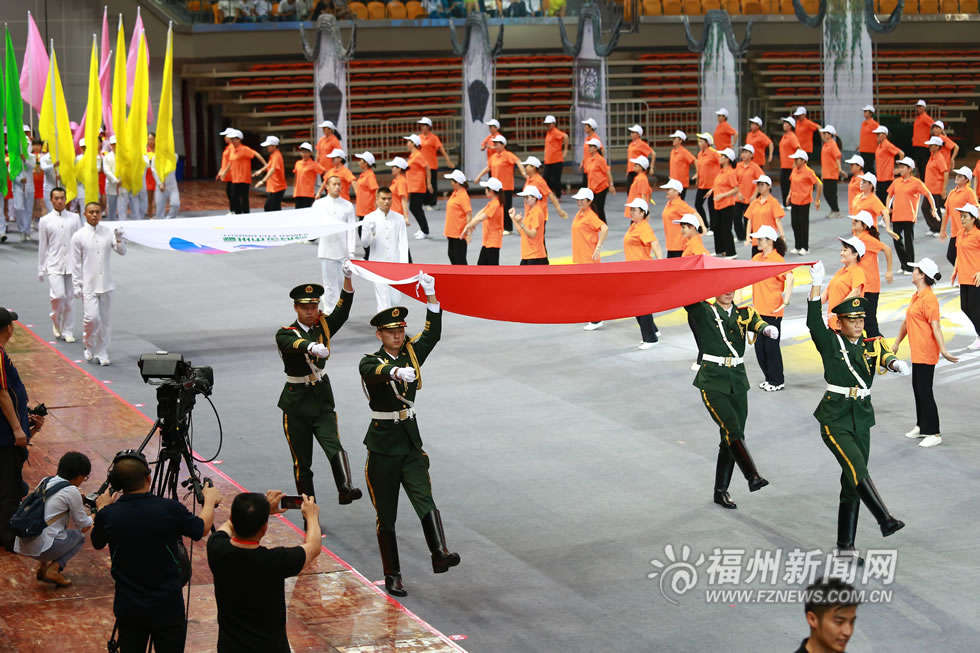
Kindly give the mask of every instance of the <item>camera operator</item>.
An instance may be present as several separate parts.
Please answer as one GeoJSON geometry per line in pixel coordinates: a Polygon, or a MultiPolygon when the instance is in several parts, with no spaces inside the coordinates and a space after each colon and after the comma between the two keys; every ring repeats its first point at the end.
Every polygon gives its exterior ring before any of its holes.
{"type": "Polygon", "coordinates": [[[296,575],[321,553],[321,533],[318,519],[319,509],[312,496],[303,495],[302,512],[307,528],[303,546],[266,548],[259,543],[267,531],[269,515],[283,513],[279,500],[285,495],[280,491],[268,491],[265,496],[257,493],[241,493],[233,500],[230,517],[207,542],[208,562],[213,575],[215,599],[217,603],[219,631],[217,650],[221,653],[253,651],[257,653],[290,653],[286,630],[286,610],[284,579],[296,575]]]}
{"type": "Polygon", "coordinates": [[[204,504],[199,517],[194,515],[180,502],[150,494],[151,476],[150,467],[141,453],[130,450],[117,453],[110,469],[109,479],[113,487],[122,492],[105,492],[96,499],[97,511],[91,537],[93,545],[97,550],[109,545],[111,557],[111,573],[115,583],[114,613],[117,621],[119,650],[123,653],[144,653],[149,639],[157,653],[183,652],[186,632],[182,586],[182,566],[187,560],[181,560],[181,537],[186,536],[196,541],[212,528],[214,508],[221,502],[221,496],[215,488],[207,485],[203,490],[204,504]]]}

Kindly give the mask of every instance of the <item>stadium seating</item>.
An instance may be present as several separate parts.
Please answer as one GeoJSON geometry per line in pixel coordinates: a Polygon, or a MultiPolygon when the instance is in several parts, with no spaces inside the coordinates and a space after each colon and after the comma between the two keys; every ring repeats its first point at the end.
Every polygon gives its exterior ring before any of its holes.
{"type": "Polygon", "coordinates": [[[367,3],[366,7],[369,20],[384,20],[386,17],[386,9],[384,3],[376,0],[367,3]]]}
{"type": "Polygon", "coordinates": [[[407,12],[405,4],[396,0],[392,0],[386,5],[387,15],[388,19],[407,19],[407,12]]]}
{"type": "Polygon", "coordinates": [[[417,0],[410,0],[405,5],[408,19],[412,19],[425,17],[426,13],[421,3],[417,0]]]}
{"type": "Polygon", "coordinates": [[[369,16],[367,6],[360,2],[349,2],[348,7],[351,12],[357,19],[364,20],[368,20],[369,16]]]}

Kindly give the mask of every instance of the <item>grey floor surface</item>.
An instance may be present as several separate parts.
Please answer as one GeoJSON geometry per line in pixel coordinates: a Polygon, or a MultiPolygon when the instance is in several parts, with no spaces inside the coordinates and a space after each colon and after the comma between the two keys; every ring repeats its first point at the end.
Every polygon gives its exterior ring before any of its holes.
{"type": "MultiPolygon", "coordinates": [[[[746,361],[752,389],[747,442],[770,487],[750,495],[741,479],[731,485],[738,511],[725,511],[710,502],[718,434],[691,383],[694,345],[681,310],[658,317],[663,341],[654,350],[638,351],[639,327],[629,318],[587,334],[580,325],[522,325],[446,315],[442,340],[424,369],[426,383],[418,402],[420,428],[430,457],[435,498],[443,513],[449,544],[462,555],[462,565],[445,575],[432,575],[421,527],[403,494],[400,516],[401,558],[409,608],[447,634],[467,635],[461,645],[471,651],[791,651],[808,632],[800,603],[709,602],[707,591],[720,588],[801,588],[780,577],[775,584],[709,584],[708,561],[697,567],[697,584],[670,603],[649,575],[665,557],[665,546],[690,547],[692,559],[726,549],[744,550],[742,569],[757,550],[770,555],[834,547],[839,468],[822,443],[812,413],[823,387],[816,354],[803,328],[804,295],[800,288],[783,324],[788,388],[770,395],[755,388],[762,378],[753,355],[746,361]]],[[[155,394],[139,378],[136,361],[141,353],[164,349],[215,368],[215,401],[225,429],[220,468],[251,490],[291,489],[291,464],[276,403],[283,381],[273,332],[294,317],[287,291],[296,284],[320,279],[315,246],[295,245],[264,251],[212,256],[162,252],[131,245],[128,256],[114,258],[112,366],[85,368],[151,416],[155,394]]],[[[874,430],[870,472],[888,506],[908,527],[886,541],[863,508],[857,545],[898,551],[893,583],[871,578],[862,588],[892,591],[891,602],[862,605],[850,651],[975,651],[980,622],[976,598],[980,575],[974,552],[980,536],[975,501],[980,477],[977,395],[980,352],[970,352],[958,366],[940,365],[935,379],[945,443],[923,450],[902,435],[916,422],[909,378],[880,376],[873,387],[878,423],[874,430]]],[[[372,286],[358,279],[351,319],[335,338],[328,369],[336,395],[341,430],[361,487],[367,407],[357,376],[358,358],[378,345],[368,321],[375,309],[372,286]]],[[[319,450],[314,458],[327,546],[371,579],[382,577],[369,499],[343,507],[333,504],[329,465],[319,450]]],[[[0,305],[12,307],[44,337],[50,338],[46,285],[36,279],[36,242],[0,245],[0,305]]],[[[917,227],[917,250],[939,261],[945,280],[938,286],[951,348],[963,349],[972,339],[965,317],[953,309],[945,247],[917,227]]],[[[848,220],[826,220],[826,208],[812,217],[812,248],[832,271],[838,266],[837,235],[848,235],[848,220]]],[[[899,276],[883,293],[881,318],[886,336],[893,338],[912,287],[910,277],[899,276]]],[[[195,449],[207,457],[217,445],[214,417],[205,403],[195,410],[195,449]]],[[[622,195],[609,198],[611,228],[606,250],[620,250],[625,226],[622,195]]],[[[569,224],[555,217],[549,222],[548,247],[554,258],[570,254],[569,224]]],[[[446,263],[446,241],[440,236],[410,245],[416,261],[446,263]]],[[[501,262],[514,265],[520,256],[517,237],[505,237],[501,262]]],[[[411,302],[410,332],[421,328],[422,305],[411,302]]],[[[73,359],[81,359],[82,342],[55,345],[73,359]]],[[[442,213],[428,213],[435,235],[442,232],[442,213]]],[[[652,223],[662,237],[658,206],[652,223]]]]}

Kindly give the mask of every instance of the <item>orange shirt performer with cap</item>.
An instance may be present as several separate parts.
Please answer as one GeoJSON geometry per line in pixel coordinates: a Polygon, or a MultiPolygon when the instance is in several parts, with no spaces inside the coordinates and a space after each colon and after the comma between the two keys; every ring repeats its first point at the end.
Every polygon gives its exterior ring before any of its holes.
{"type": "Polygon", "coordinates": [[[938,221],[937,209],[932,196],[921,180],[911,174],[916,164],[911,158],[907,157],[896,163],[897,177],[888,188],[888,208],[890,213],[895,247],[903,274],[907,275],[911,274],[911,263],[915,262],[914,243],[914,226],[919,209],[919,203],[923,197],[928,201],[932,217],[938,221]]]}
{"type": "Polygon", "coordinates": [[[424,116],[417,121],[419,128],[418,135],[421,141],[421,151],[430,170],[431,188],[425,200],[426,211],[435,209],[438,192],[437,182],[438,176],[438,154],[442,154],[448,168],[453,169],[454,165],[445,149],[441,140],[432,130],[433,124],[430,118],[424,116]]]}
{"type": "Polygon", "coordinates": [[[545,242],[545,222],[543,206],[546,202],[540,189],[533,185],[529,184],[517,195],[524,198],[524,204],[525,210],[523,216],[515,210],[511,209],[512,222],[521,234],[521,258],[520,265],[549,265],[545,242]]]}
{"type": "MultiPolygon", "coordinates": [[[[792,270],[753,284],[752,289],[752,302],[755,309],[765,322],[775,327],[780,332],[785,308],[790,302],[794,280],[792,270]]],[[[772,392],[784,390],[785,382],[779,335],[775,338],[757,338],[754,345],[758,362],[766,379],[758,386],[765,391],[772,392]]],[[[768,225],[764,225],[750,235],[759,243],[759,252],[753,256],[752,261],[768,263],[785,263],[786,242],[774,228],[768,225]]]]}
{"type": "Polygon", "coordinates": [[[317,175],[323,175],[326,171],[318,162],[313,159],[313,148],[310,143],[304,142],[299,147],[301,158],[294,164],[294,185],[293,196],[296,209],[307,208],[313,205],[315,193],[317,175]]]}
{"type": "Polygon", "coordinates": [[[686,241],[679,223],[680,218],[689,214],[695,214],[701,228],[706,230],[704,223],[693,207],[687,204],[681,197],[684,189],[680,180],[672,178],[660,188],[666,192],[667,202],[662,213],[662,219],[665,236],[665,246],[667,250],[667,258],[681,257],[685,250],[686,241]]]}
{"type": "Polygon", "coordinates": [[[852,236],[847,238],[837,237],[841,242],[840,260],[843,266],[835,274],[820,296],[822,302],[827,304],[831,311],[827,321],[828,328],[835,330],[840,330],[840,324],[837,316],[832,309],[840,304],[846,299],[858,297],[863,297],[864,287],[866,283],[865,273],[860,265],[861,258],[865,253],[865,245],[859,238],[852,236]]]}
{"type": "MultiPolygon", "coordinates": [[[[656,236],[648,221],[649,211],[649,205],[643,198],[638,197],[631,200],[626,206],[631,224],[624,236],[624,253],[626,261],[636,261],[649,260],[662,258],[662,253],[656,236]]],[[[659,342],[659,332],[654,321],[652,313],[635,317],[640,327],[642,341],[638,348],[644,350],[654,347],[659,342]]]]}
{"type": "Polygon", "coordinates": [[[557,128],[555,115],[547,115],[544,120],[547,130],[545,135],[543,167],[541,173],[555,197],[560,198],[562,190],[561,183],[564,162],[568,155],[569,139],[568,134],[557,128]]]}
{"type": "MultiPolygon", "coordinates": [[[[684,242],[684,246],[681,256],[684,257],[702,255],[710,255],[703,244],[700,232],[704,227],[704,222],[696,212],[682,215],[679,219],[672,220],[674,225],[678,225],[684,242]]],[[[690,313],[688,313],[687,320],[695,340],[698,351],[696,362],[692,364],[691,369],[697,372],[702,361],[703,352],[698,328],[690,313]]]]}
{"type": "MultiPolygon", "coordinates": [[[[608,225],[600,219],[593,208],[594,192],[588,188],[580,188],[572,197],[576,202],[578,210],[572,221],[571,229],[572,243],[572,260],[574,264],[596,263],[600,262],[601,247],[608,233],[608,225]]],[[[585,326],[585,330],[590,331],[600,328],[603,324],[602,320],[590,322],[585,326]]]]}
{"type": "Polygon", "coordinates": [[[283,196],[286,189],[285,170],[282,154],[279,150],[279,137],[270,135],[260,144],[268,150],[269,158],[264,167],[253,173],[255,177],[265,172],[264,177],[254,185],[256,189],[265,184],[268,194],[264,206],[264,212],[280,211],[283,196]]]}
{"type": "Polygon", "coordinates": [[[876,165],[875,152],[877,148],[877,138],[874,132],[880,125],[873,117],[876,109],[871,105],[865,105],[862,109],[863,115],[863,119],[860,125],[860,130],[858,151],[865,163],[864,170],[868,172],[874,173],[876,169],[876,165]]]}

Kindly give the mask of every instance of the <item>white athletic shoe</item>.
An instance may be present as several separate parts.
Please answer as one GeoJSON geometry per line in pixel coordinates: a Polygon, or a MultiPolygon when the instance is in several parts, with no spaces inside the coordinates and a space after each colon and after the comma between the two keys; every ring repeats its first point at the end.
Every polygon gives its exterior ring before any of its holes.
{"type": "Polygon", "coordinates": [[[967,346],[967,350],[973,351],[978,350],[980,350],[980,337],[978,337],[974,342],[967,346]]]}
{"type": "Polygon", "coordinates": [[[63,338],[66,343],[74,343],[76,342],[76,338],[74,336],[70,335],[65,335],[63,338]]]}
{"type": "Polygon", "coordinates": [[[424,204],[423,209],[426,211],[434,211],[436,207],[435,206],[425,205],[424,204]]]}
{"type": "Polygon", "coordinates": [[[795,254],[799,254],[800,252],[801,251],[796,248],[794,248],[790,250],[790,253],[795,254]]]}
{"type": "Polygon", "coordinates": [[[603,326],[603,321],[597,322],[591,322],[585,325],[584,330],[589,331],[593,331],[598,329],[603,326]]]}
{"type": "Polygon", "coordinates": [[[785,384],[774,385],[772,384],[766,383],[766,386],[762,388],[767,392],[775,392],[783,390],[785,388],[785,384]]]}
{"type": "Polygon", "coordinates": [[[661,334],[660,330],[657,330],[655,333],[656,337],[657,335],[658,341],[661,336],[661,334]]]}
{"type": "Polygon", "coordinates": [[[940,434],[932,435],[925,436],[919,444],[920,447],[932,447],[938,445],[942,443],[942,438],[940,434]]]}
{"type": "Polygon", "coordinates": [[[91,362],[92,361],[94,357],[90,350],[86,349],[85,349],[83,353],[84,358],[87,362],[91,362]]]}
{"type": "Polygon", "coordinates": [[[801,248],[798,253],[802,256],[806,255],[808,252],[809,251],[805,248],[801,248]]]}
{"type": "Polygon", "coordinates": [[[414,239],[419,240],[425,239],[428,238],[428,235],[421,231],[417,231],[415,235],[414,234],[414,239]]]}
{"type": "Polygon", "coordinates": [[[912,273],[911,271],[903,269],[902,272],[902,274],[906,276],[910,276],[912,273]]]}
{"type": "Polygon", "coordinates": [[[713,236],[713,231],[709,229],[709,230],[706,231],[705,236],[713,236]]]}
{"type": "Polygon", "coordinates": [[[913,429],[905,434],[905,438],[915,438],[926,437],[920,433],[920,427],[916,425],[913,429]]]}
{"type": "Polygon", "coordinates": [[[52,324],[52,327],[53,337],[57,340],[61,339],[62,335],[62,332],[58,329],[57,325],[52,324]]]}
{"type": "Polygon", "coordinates": [[[510,235],[514,232],[508,230],[504,230],[501,234],[505,236],[510,235]]]}
{"type": "Polygon", "coordinates": [[[654,347],[660,343],[656,342],[642,342],[638,347],[639,350],[645,350],[650,349],[654,347]]]}
{"type": "Polygon", "coordinates": [[[109,366],[111,363],[110,359],[106,356],[102,356],[98,357],[99,364],[102,366],[109,366]]]}
{"type": "Polygon", "coordinates": [[[691,368],[691,371],[699,371],[700,367],[700,364],[696,361],[691,364],[690,370],[691,368]]]}

